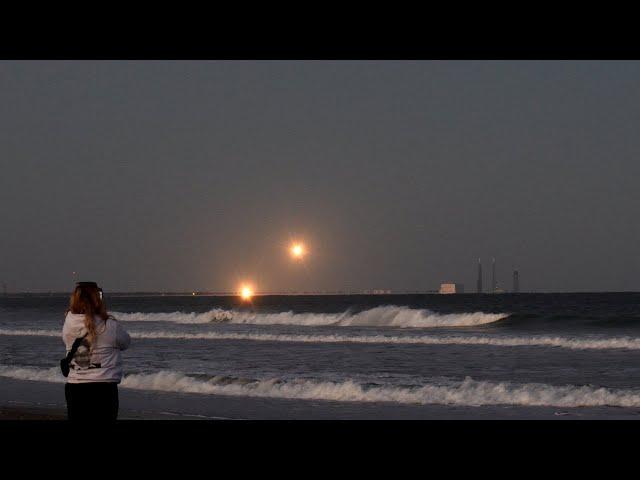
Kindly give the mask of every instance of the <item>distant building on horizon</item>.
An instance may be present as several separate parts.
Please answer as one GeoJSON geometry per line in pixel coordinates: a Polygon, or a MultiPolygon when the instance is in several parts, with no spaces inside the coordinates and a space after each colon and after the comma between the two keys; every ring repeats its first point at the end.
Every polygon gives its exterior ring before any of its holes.
{"type": "Polygon", "coordinates": [[[477,287],[477,293],[482,293],[482,267],[481,260],[479,257],[478,262],[478,268],[477,287]]]}
{"type": "Polygon", "coordinates": [[[519,293],[519,274],[518,270],[514,270],[513,273],[513,293],[519,293]]]}
{"type": "Polygon", "coordinates": [[[464,288],[463,284],[455,283],[442,283],[440,286],[439,292],[437,293],[444,294],[449,294],[464,293],[464,288]]]}
{"type": "Polygon", "coordinates": [[[373,291],[372,289],[372,294],[390,294],[392,293],[391,289],[374,289],[373,291]]]}

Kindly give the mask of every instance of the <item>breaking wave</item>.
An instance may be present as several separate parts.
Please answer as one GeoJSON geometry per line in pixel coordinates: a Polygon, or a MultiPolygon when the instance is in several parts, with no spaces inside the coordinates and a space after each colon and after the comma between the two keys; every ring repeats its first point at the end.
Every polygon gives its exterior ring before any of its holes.
{"type": "Polygon", "coordinates": [[[472,326],[493,323],[509,316],[505,313],[485,313],[481,312],[440,314],[424,309],[411,309],[406,307],[388,306],[383,306],[355,313],[348,311],[336,314],[328,313],[294,313],[290,311],[277,313],[257,313],[218,309],[203,313],[185,313],[181,312],[165,313],[123,313],[115,312],[114,316],[120,320],[127,321],[143,321],[185,323],[207,323],[224,322],[240,324],[324,326],[350,326],[405,327],[418,328],[472,326]]]}
{"type": "MultiPolygon", "coordinates": [[[[131,338],[144,339],[209,340],[229,340],[275,342],[310,343],[346,343],[369,344],[401,344],[424,345],[470,345],[511,347],[532,346],[555,347],[576,350],[600,350],[617,349],[640,350],[640,338],[625,337],[597,338],[571,338],[555,336],[474,336],[453,335],[441,336],[401,336],[367,335],[354,336],[329,334],[325,335],[308,335],[286,334],[213,332],[188,333],[160,331],[144,332],[130,332],[131,338]]],[[[20,330],[0,329],[0,336],[36,336],[59,337],[61,332],[53,330],[20,330]]]]}
{"type": "MultiPolygon", "coordinates": [[[[429,384],[412,387],[403,387],[363,384],[350,380],[342,382],[316,381],[305,379],[284,380],[280,379],[258,380],[245,380],[219,376],[205,380],[192,377],[179,372],[162,371],[151,374],[130,374],[123,379],[121,386],[130,389],[219,395],[347,402],[387,402],[403,404],[434,404],[468,406],[502,405],[576,407],[598,407],[603,406],[640,407],[640,390],[635,390],[573,385],[559,386],[535,383],[517,384],[509,382],[495,382],[477,381],[468,377],[463,381],[447,385],[429,384]]],[[[0,366],[0,376],[18,379],[63,383],[64,379],[57,368],[43,369],[20,367],[0,366]]]]}
{"type": "Polygon", "coordinates": [[[147,322],[169,322],[185,324],[198,324],[231,321],[234,312],[218,308],[202,313],[191,312],[191,313],[178,312],[166,313],[146,313],[140,312],[132,313],[112,312],[113,316],[122,321],[147,322]]]}

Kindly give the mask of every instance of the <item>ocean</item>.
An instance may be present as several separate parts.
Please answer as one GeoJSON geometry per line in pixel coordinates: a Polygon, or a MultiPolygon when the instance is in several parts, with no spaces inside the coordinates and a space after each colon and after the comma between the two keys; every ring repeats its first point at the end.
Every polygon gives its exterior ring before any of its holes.
{"type": "MultiPolygon", "coordinates": [[[[335,419],[469,419],[518,418],[545,419],[640,418],[640,293],[521,294],[286,296],[256,296],[249,304],[229,296],[104,295],[110,311],[132,335],[131,348],[123,353],[126,374],[120,389],[122,418],[335,419]]],[[[61,330],[68,297],[59,295],[15,295],[0,299],[0,404],[64,407],[63,378],[59,372],[58,362],[64,355],[61,330]]]]}

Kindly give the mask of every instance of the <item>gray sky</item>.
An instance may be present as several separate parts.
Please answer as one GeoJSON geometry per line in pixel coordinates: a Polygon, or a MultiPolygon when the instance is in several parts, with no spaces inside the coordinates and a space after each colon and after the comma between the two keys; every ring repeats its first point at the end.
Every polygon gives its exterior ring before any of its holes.
{"type": "Polygon", "coordinates": [[[496,256],[499,285],[511,289],[511,268],[519,269],[523,291],[640,290],[639,229],[640,127],[640,62],[413,62],[397,61],[355,62],[75,62],[0,62],[0,279],[12,290],[70,290],[73,270],[111,290],[233,290],[244,279],[256,282],[259,290],[434,289],[443,281],[463,282],[469,292],[475,290],[477,257],[482,257],[488,287],[491,257],[496,256]],[[285,249],[292,237],[304,238],[311,252],[303,265],[291,263],[285,249]]]}

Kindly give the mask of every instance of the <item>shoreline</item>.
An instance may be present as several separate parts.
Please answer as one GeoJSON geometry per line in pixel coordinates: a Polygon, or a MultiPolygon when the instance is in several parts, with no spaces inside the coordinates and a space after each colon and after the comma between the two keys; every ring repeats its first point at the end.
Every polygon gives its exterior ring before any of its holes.
{"type": "MultiPolygon", "coordinates": [[[[5,421],[47,421],[68,422],[66,409],[58,407],[44,407],[29,405],[0,405],[0,426],[5,421]]],[[[215,417],[193,414],[181,414],[169,412],[132,412],[127,410],[119,412],[118,420],[182,420],[234,420],[229,418],[215,417]]]]}
{"type": "MultiPolygon", "coordinates": [[[[447,405],[402,405],[383,403],[344,402],[247,397],[156,391],[121,389],[119,393],[120,399],[119,420],[285,420],[439,420],[549,420],[553,421],[576,420],[640,420],[640,408],[602,407],[586,407],[564,408],[545,406],[488,406],[478,407],[447,405]]],[[[0,426],[3,420],[34,421],[59,420],[66,421],[66,406],[61,384],[0,378],[0,426]]]]}

